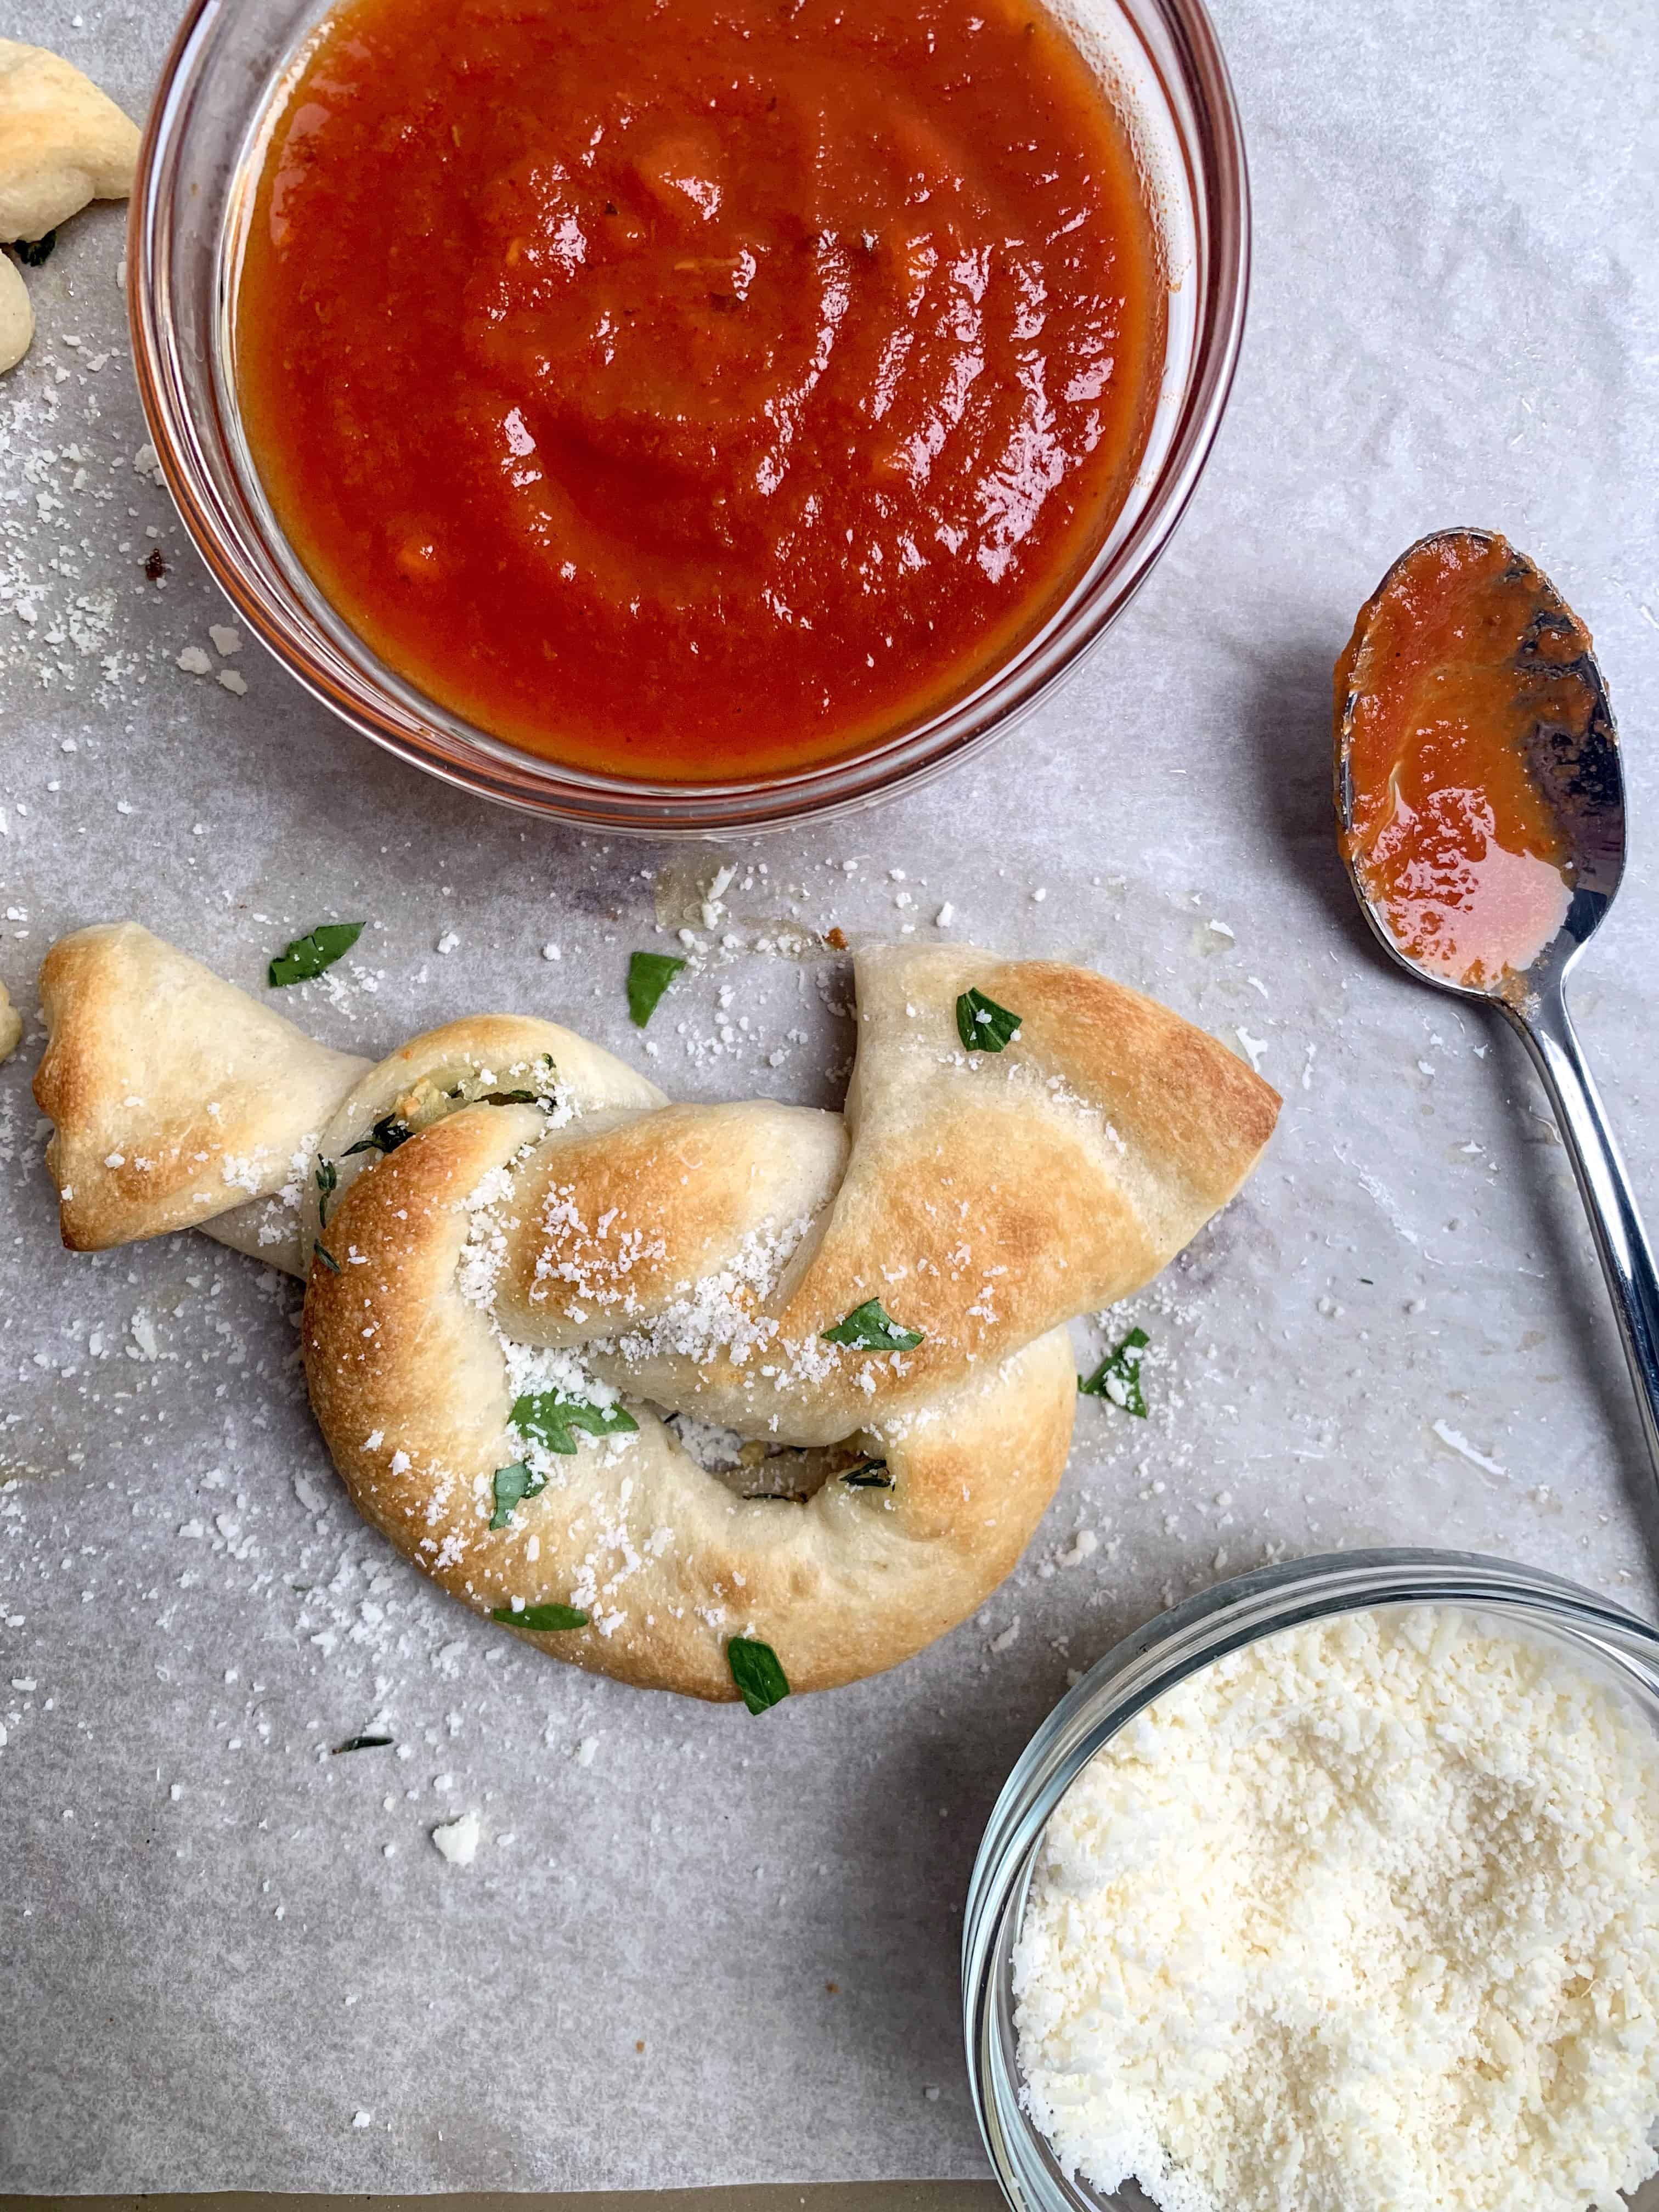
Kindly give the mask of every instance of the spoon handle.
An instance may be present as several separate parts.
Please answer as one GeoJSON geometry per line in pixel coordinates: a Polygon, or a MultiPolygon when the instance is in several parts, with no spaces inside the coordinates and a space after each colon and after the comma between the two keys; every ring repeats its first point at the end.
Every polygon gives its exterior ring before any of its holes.
{"type": "Polygon", "coordinates": [[[1656,1477],[1659,1479],[1659,1277],[1624,1163],[1571,1022],[1561,983],[1558,978],[1525,1012],[1504,1007],[1527,1045],[1551,1102],[1576,1177],[1613,1305],[1636,1394],[1641,1423],[1656,1477]]]}

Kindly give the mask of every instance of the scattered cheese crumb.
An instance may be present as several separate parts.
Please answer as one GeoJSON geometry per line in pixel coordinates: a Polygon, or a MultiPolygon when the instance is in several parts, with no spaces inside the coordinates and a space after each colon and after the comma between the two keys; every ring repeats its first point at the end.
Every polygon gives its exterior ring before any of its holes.
{"type": "Polygon", "coordinates": [[[479,1817],[476,1812],[470,1811],[453,1821],[441,1824],[431,1831],[431,1840],[447,1862],[463,1866],[470,1865],[475,1859],[481,1837],[479,1817]]]}
{"type": "Polygon", "coordinates": [[[1431,1425],[1433,1433],[1450,1449],[1487,1473],[1500,1477],[1505,1476],[1505,1469],[1498,1462],[1478,1450],[1462,1432],[1453,1428],[1443,1419],[1437,1419],[1431,1425]]]}

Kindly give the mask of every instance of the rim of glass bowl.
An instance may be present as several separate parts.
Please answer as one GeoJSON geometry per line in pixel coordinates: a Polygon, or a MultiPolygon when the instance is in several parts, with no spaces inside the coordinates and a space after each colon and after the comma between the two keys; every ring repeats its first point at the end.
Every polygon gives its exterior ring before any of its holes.
{"type": "Polygon", "coordinates": [[[182,204],[178,170],[216,36],[251,0],[193,0],[167,56],[144,133],[129,219],[128,302],[139,390],[154,447],[185,524],[222,588],[264,643],[307,690],[363,736],[443,780],[477,795],[592,830],[659,836],[700,836],[769,828],[857,809],[936,775],[1017,723],[1097,641],[1156,564],[1192,495],[1218,431],[1243,341],[1250,261],[1249,195],[1243,134],[1228,70],[1203,0],[1113,0],[1165,101],[1181,162],[1195,283],[1190,363],[1168,446],[1131,526],[1113,534],[1063,602],[1004,665],[951,708],[852,757],[783,775],[687,785],[601,776],[520,751],[436,705],[379,659],[326,602],[289,549],[270,510],[237,424],[223,342],[230,315],[225,245],[270,81],[251,71],[241,155],[215,205],[182,204]],[[185,222],[194,234],[215,225],[212,361],[194,365],[205,378],[205,405],[190,403],[192,342],[175,288],[174,228],[185,222]]]}
{"type": "Polygon", "coordinates": [[[1267,1635],[1346,1612],[1394,1604],[1433,1602],[1511,1614],[1613,1669],[1659,1726],[1659,1631],[1568,1580],[1517,1563],[1451,1551],[1400,1547],[1325,1555],[1255,1571],[1218,1584],[1127,1637],[1094,1665],[1042,1723],[1012,1770],[989,1818],[970,1880],[963,1937],[962,1987],[968,2070],[975,2111],[994,2173],[1015,2212],[1155,2212],[1134,2184],[1106,2198],[1066,2175],[1020,2105],[1009,1966],[1042,1832],[1055,1807],[1090,1759],[1145,1707],[1220,1657],[1267,1635]]]}

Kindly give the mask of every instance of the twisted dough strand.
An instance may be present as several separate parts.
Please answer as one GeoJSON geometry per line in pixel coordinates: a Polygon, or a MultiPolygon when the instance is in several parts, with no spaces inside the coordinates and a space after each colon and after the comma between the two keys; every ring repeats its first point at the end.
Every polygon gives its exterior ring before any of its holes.
{"type": "Polygon", "coordinates": [[[1065,1322],[1142,1285],[1238,1187],[1272,1129],[1278,1099],[1237,1058],[1164,1008],[1087,971],[1047,963],[1005,963],[969,948],[875,950],[858,956],[859,1051],[843,1116],[763,1103],[677,1105],[614,1058],[555,1024],[503,1016],[453,1022],[368,1068],[324,1048],[131,924],[82,933],[52,949],[41,981],[51,1036],[36,1094],[58,1126],[47,1160],[61,1187],[65,1240],[84,1249],[192,1223],[301,1272],[309,1263],[303,1344],[313,1409],[355,1502],[424,1571],[477,1611],[574,1605],[589,1616],[579,1631],[521,1632],[563,1659],[633,1681],[719,1698],[735,1695],[725,1646],[738,1634],[771,1644],[797,1691],[852,1680],[912,1654],[981,1603],[1017,1560],[1062,1472],[1077,1393],[1065,1322]],[[668,1407],[764,1444],[832,1451],[801,1498],[742,1498],[685,1450],[668,1407]],[[556,1450],[514,1422],[514,1403],[541,1391],[632,1425],[556,1450]],[[1021,1018],[1006,1052],[965,1052],[955,1029],[956,998],[972,987],[1021,1018]],[[824,1334],[873,1299],[917,1342],[875,1352],[824,1334]],[[881,1462],[861,1484],[839,1479],[836,1454],[881,1462]],[[523,1469],[505,1506],[495,1476],[523,1469]]]}

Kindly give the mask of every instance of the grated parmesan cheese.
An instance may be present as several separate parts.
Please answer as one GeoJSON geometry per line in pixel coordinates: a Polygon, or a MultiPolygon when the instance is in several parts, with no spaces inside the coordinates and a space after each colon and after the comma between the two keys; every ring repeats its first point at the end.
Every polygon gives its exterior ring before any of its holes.
{"type": "Polygon", "coordinates": [[[431,1840],[443,1858],[451,1864],[470,1866],[476,1857],[481,1837],[481,1824],[477,1811],[468,1811],[452,1821],[441,1824],[431,1830],[431,1840]]]}
{"type": "Polygon", "coordinates": [[[1650,2136],[1659,2111],[1659,1747],[1633,1707],[1553,1650],[1447,1607],[1352,1615],[1270,1638],[1214,1664],[1141,1715],[1086,1768],[1048,1823],[1013,1960],[1016,2016],[1028,2109],[1067,2169],[1108,2192],[1134,2174],[1164,2212],[1584,2212],[1659,2171],[1650,2136]]]}

